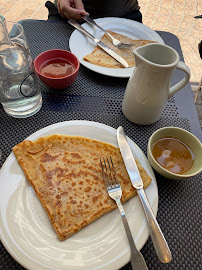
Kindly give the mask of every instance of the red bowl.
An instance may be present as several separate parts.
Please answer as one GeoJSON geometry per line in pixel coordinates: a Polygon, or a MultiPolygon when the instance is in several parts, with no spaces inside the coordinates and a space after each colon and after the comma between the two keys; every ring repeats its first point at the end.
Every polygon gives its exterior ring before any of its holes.
{"type": "Polygon", "coordinates": [[[34,61],[34,67],[37,75],[42,82],[49,87],[55,89],[64,89],[71,85],[75,80],[78,75],[80,64],[80,63],[77,57],[69,51],[57,49],[52,49],[54,50],[49,50],[42,53],[38,55],[34,61]],[[40,70],[41,66],[46,62],[56,58],[62,58],[73,64],[75,68],[74,72],[70,74],[63,77],[57,78],[49,77],[42,74],[40,70]]]}

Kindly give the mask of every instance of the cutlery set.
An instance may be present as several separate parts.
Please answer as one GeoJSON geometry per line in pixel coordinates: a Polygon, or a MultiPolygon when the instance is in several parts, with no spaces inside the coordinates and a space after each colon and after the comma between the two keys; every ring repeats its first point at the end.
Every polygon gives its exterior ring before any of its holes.
{"type": "MultiPolygon", "coordinates": [[[[119,62],[123,67],[127,68],[129,67],[127,62],[118,54],[113,50],[98,39],[91,34],[86,30],[77,22],[71,19],[67,22],[73,26],[83,34],[85,35],[92,40],[93,40],[94,43],[101,48],[107,53],[119,62]]],[[[121,42],[116,39],[109,33],[96,24],[89,16],[83,16],[82,18],[88,22],[89,23],[98,27],[104,32],[111,37],[113,44],[118,48],[124,47],[125,46],[129,47],[133,45],[129,44],[126,44],[121,42]]]]}
{"type": "Polygon", "coordinates": [[[100,160],[101,165],[103,173],[103,178],[104,178],[107,190],[110,197],[115,200],[118,207],[119,208],[123,223],[131,250],[131,264],[133,269],[138,270],[146,270],[148,269],[145,261],[143,256],[142,255],[138,250],[136,247],[135,243],[133,240],[132,234],[126,218],[125,212],[120,199],[121,199],[122,193],[121,187],[118,180],[111,156],[110,157],[110,161],[109,161],[108,157],[106,162],[104,157],[103,160],[100,160]]]}
{"type": "MultiPolygon", "coordinates": [[[[117,130],[117,139],[121,154],[127,171],[133,186],[136,189],[144,210],[148,225],[150,233],[151,238],[159,260],[163,263],[168,263],[171,261],[172,257],[170,250],[162,232],[158,224],[143,188],[143,183],[137,166],[123,129],[121,126],[117,130]]],[[[141,253],[137,249],[134,242],[125,214],[123,207],[120,200],[122,195],[122,191],[116,175],[116,173],[111,156],[109,161],[108,158],[100,160],[101,167],[103,172],[103,176],[109,196],[116,201],[117,205],[119,209],[130,246],[131,250],[131,261],[132,269],[137,270],[143,270],[148,269],[141,253]]]]}
{"type": "Polygon", "coordinates": [[[106,34],[112,39],[112,42],[114,46],[121,49],[124,48],[128,48],[134,45],[132,44],[124,43],[120,41],[115,38],[108,32],[97,24],[93,19],[86,15],[85,16],[81,16],[83,20],[84,20],[88,23],[92,25],[97,27],[106,34]]]}

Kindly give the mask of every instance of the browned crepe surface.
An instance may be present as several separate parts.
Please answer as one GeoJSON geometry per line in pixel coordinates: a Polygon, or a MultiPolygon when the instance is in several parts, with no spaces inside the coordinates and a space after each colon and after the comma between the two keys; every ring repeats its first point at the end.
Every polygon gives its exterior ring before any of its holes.
{"type": "MultiPolygon", "coordinates": [[[[119,148],[106,143],[78,136],[54,135],[40,138],[35,141],[23,141],[14,147],[13,151],[27,178],[31,184],[46,211],[53,226],[60,240],[64,240],[105,214],[116,208],[116,204],[108,195],[106,189],[100,164],[100,158],[112,156],[117,175],[122,188],[122,203],[136,195],[136,191],[132,186],[120,153],[119,148]]],[[[142,176],[145,188],[150,184],[151,179],[144,170],[138,163],[138,167],[142,176]]]]}
{"type": "MultiPolygon", "coordinates": [[[[120,41],[125,43],[134,44],[132,47],[128,48],[119,49],[114,46],[110,37],[106,34],[105,33],[101,39],[103,43],[112,49],[118,54],[125,59],[129,66],[130,67],[136,66],[135,65],[135,61],[133,51],[134,49],[139,47],[150,43],[154,43],[156,41],[146,40],[134,40],[130,38],[114,32],[110,31],[108,31],[111,35],[120,41]]],[[[96,46],[92,53],[89,54],[83,57],[84,60],[96,65],[97,65],[110,68],[123,68],[123,66],[117,61],[98,46],[96,46]]]]}

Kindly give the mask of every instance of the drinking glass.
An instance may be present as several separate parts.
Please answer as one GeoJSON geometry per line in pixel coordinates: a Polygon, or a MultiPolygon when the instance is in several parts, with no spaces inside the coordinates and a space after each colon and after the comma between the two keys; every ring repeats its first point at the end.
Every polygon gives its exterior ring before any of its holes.
{"type": "Polygon", "coordinates": [[[37,77],[34,71],[33,61],[30,52],[27,48],[28,48],[26,40],[22,26],[13,24],[11,29],[7,30],[7,24],[5,20],[4,16],[0,15],[0,102],[3,106],[4,110],[8,115],[19,118],[29,117],[39,111],[42,105],[42,99],[41,92],[39,86],[37,77]]]}

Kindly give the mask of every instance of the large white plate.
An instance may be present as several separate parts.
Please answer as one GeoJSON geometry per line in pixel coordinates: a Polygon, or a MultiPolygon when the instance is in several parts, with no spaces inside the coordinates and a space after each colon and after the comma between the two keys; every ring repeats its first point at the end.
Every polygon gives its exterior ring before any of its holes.
{"type": "MultiPolygon", "coordinates": [[[[32,188],[26,179],[23,172],[17,162],[12,152],[0,170],[0,234],[2,243],[11,255],[23,266],[28,269],[33,270],[57,269],[60,270],[107,269],[111,270],[120,268],[128,262],[130,258],[130,250],[118,210],[112,211],[91,224],[65,241],[59,241],[46,213],[32,188]]],[[[116,130],[108,126],[99,123],[86,121],[70,121],[55,124],[44,128],[31,135],[28,139],[34,140],[42,136],[54,134],[79,135],[99,140],[117,145],[116,138],[116,130]]],[[[149,233],[142,207],[138,197],[134,197],[124,205],[129,224],[138,249],[142,248],[148,238],[149,233]]],[[[157,214],[158,202],[158,190],[153,172],[144,154],[140,149],[133,141],[128,140],[134,154],[136,154],[140,162],[147,172],[152,178],[152,182],[146,190],[147,195],[155,215],[157,214]]]]}
{"type": "MultiPolygon", "coordinates": [[[[111,68],[107,68],[91,64],[83,60],[84,56],[91,53],[95,49],[96,44],[81,33],[77,30],[75,30],[70,37],[69,44],[71,52],[75,54],[78,58],[81,64],[90,69],[98,73],[110,76],[115,77],[129,78],[132,74],[134,68],[127,68],[121,69],[111,68]]],[[[150,28],[142,24],[135,21],[130,20],[121,18],[113,18],[108,17],[110,18],[106,18],[94,19],[100,26],[106,30],[110,30],[121,34],[129,37],[133,39],[140,39],[156,41],[160,43],[164,44],[164,42],[160,36],[156,32],[150,28]]],[[[87,23],[81,25],[94,36],[100,40],[104,33],[98,28],[92,26],[87,23]]]]}

